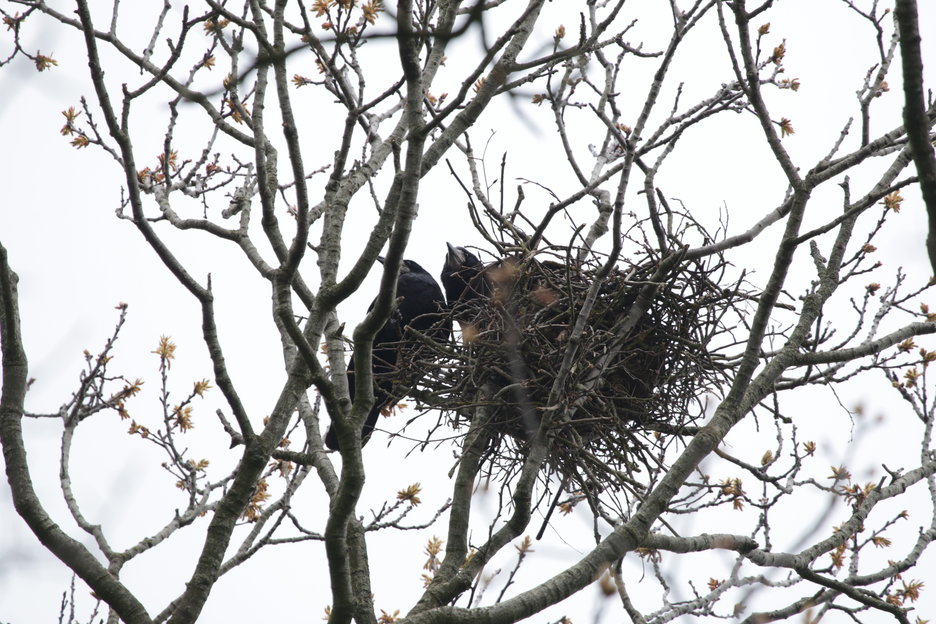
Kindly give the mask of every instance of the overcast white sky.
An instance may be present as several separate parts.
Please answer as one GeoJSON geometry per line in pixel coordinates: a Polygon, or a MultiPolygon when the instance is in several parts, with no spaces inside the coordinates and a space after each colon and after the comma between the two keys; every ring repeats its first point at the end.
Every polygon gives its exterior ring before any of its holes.
{"type": "MultiPolygon", "coordinates": [[[[20,278],[19,297],[33,384],[26,407],[33,412],[53,412],[68,399],[82,365],[82,349],[96,353],[112,331],[118,302],[129,303],[129,319],[116,351],[115,372],[146,379],[146,391],[129,406],[139,422],[156,423],[158,379],[154,349],[161,334],[171,335],[180,348],[171,372],[175,397],[187,392],[192,381],[211,376],[194,302],[162,267],[133,226],[113,216],[120,200],[121,172],[111,158],[95,148],[77,151],[59,133],[63,111],[84,95],[96,106],[77,36],[38,22],[26,30],[26,48],[52,54],[60,66],[39,75],[25,58],[0,70],[0,181],[0,237],[20,278]]],[[[784,143],[804,168],[827,152],[847,117],[856,115],[855,93],[876,57],[868,26],[849,16],[842,2],[817,0],[808,3],[780,2],[767,16],[775,42],[787,38],[786,74],[801,79],[801,90],[770,95],[774,117],[790,117],[797,132],[784,143]]],[[[104,525],[115,545],[127,545],[164,524],[185,500],[159,465],[160,455],[139,440],[125,435],[127,423],[104,414],[79,430],[72,462],[77,491],[87,517],[104,525]]],[[[756,124],[727,117],[687,137],[657,181],[666,194],[713,215],[727,208],[732,231],[740,231],[782,201],[783,179],[761,143],[756,124]]],[[[279,342],[269,321],[269,292],[240,255],[200,233],[167,233],[166,238],[202,281],[210,270],[218,300],[220,332],[233,377],[256,423],[269,411],[283,380],[279,342]]],[[[317,621],[329,598],[323,551],[318,542],[268,549],[220,580],[203,613],[203,621],[317,621]]],[[[0,624],[53,622],[71,574],[24,527],[15,513],[5,483],[0,489],[0,624]]],[[[561,159],[548,108],[521,104],[525,121],[504,101],[492,107],[470,133],[477,149],[491,136],[487,162],[494,172],[503,153],[508,153],[508,189],[524,178],[553,187],[560,196],[573,182],[561,159]]],[[[447,475],[455,460],[450,447],[406,455],[406,444],[386,445],[387,437],[378,433],[366,449],[365,460],[372,468],[360,513],[416,480],[427,488],[411,521],[425,520],[446,497],[447,475]]],[[[463,194],[443,165],[421,187],[420,212],[407,255],[438,275],[446,242],[480,244],[465,214],[463,194]]],[[[378,534],[370,544],[377,608],[405,611],[421,588],[422,546],[431,534],[444,535],[444,523],[428,531],[378,534]]],[[[123,577],[154,614],[181,591],[200,547],[204,521],[129,565],[123,577]]],[[[845,388],[839,397],[844,407],[866,406],[867,421],[886,414],[871,443],[853,451],[855,465],[872,466],[886,460],[896,467],[909,450],[900,432],[912,427],[911,416],[894,403],[882,378],[873,375],[866,383],[845,388]]],[[[924,246],[925,219],[917,192],[905,192],[904,210],[876,242],[885,265],[874,280],[886,283],[899,265],[919,280],[929,275],[924,246]]],[[[672,75],[685,82],[686,102],[711,93],[732,74],[711,15],[677,59],[672,75]]],[[[518,580],[520,589],[578,559],[590,546],[590,519],[585,508],[553,522],[553,533],[539,544],[518,580]]],[[[797,409],[802,438],[820,441],[825,459],[816,478],[845,453],[853,428],[845,410],[828,391],[808,394],[797,409]]],[[[57,481],[60,423],[47,420],[26,422],[31,466],[40,494],[53,516],[77,535],[62,503],[57,481]]],[[[329,163],[334,145],[327,142],[337,127],[311,95],[299,91],[295,97],[306,132],[307,169],[329,163]]],[[[189,445],[199,456],[210,457],[218,475],[237,460],[211,416],[221,397],[211,395],[198,409],[189,445]]],[[[629,3],[620,20],[640,19],[630,42],[658,50],[667,35],[668,15],[646,13],[660,4],[646,0],[629,3]]],[[[134,117],[138,153],[154,157],[161,149],[166,105],[157,101],[134,117]]],[[[900,124],[899,66],[891,73],[892,90],[875,103],[873,135],[900,124]]],[[[326,498],[312,477],[294,502],[294,510],[312,527],[322,529],[326,498]]],[[[590,621],[599,602],[594,587],[533,621],[551,621],[566,613],[577,624],[590,621]]],[[[458,69],[472,64],[478,48],[475,40],[459,41],[440,75],[439,93],[457,88],[458,69]]],[[[921,1],[927,86],[936,85],[936,47],[924,38],[936,31],[936,8],[921,1]]],[[[377,271],[342,309],[348,335],[375,293],[377,271]]],[[[359,231],[349,232],[345,261],[349,264],[376,214],[363,202],[352,207],[359,231]]],[[[766,234],[756,248],[732,258],[764,276],[774,235],[766,234]]],[[[653,63],[633,65],[620,87],[634,92],[633,106],[641,104],[653,63]]],[[[574,33],[577,20],[557,13],[574,5],[554,2],[537,38],[545,43],[560,22],[574,33]]],[[[748,427],[731,437],[732,451],[758,458],[766,447],[748,427]]],[[[725,576],[723,563],[708,558],[683,571],[700,588],[709,577],[725,576]]],[[[736,518],[715,514],[682,528],[686,533],[722,529],[736,518]]],[[[127,33],[148,26],[142,7],[124,5],[127,33]]],[[[919,615],[936,618],[936,581],[928,581],[919,615]]],[[[911,577],[936,580],[936,557],[930,555],[911,577]]],[[[636,598],[651,609],[659,592],[649,578],[636,598]]],[[[549,195],[527,184],[528,206],[547,206],[549,195]]],[[[311,56],[293,56],[294,73],[314,75],[311,56]]],[[[107,70],[113,81],[140,79],[120,66],[107,70]]],[[[603,622],[623,621],[621,607],[608,603],[603,622]]],[[[482,493],[476,504],[479,519],[497,503],[482,493]]],[[[829,186],[828,211],[838,211],[841,197],[829,186]]],[[[513,553],[505,551],[494,567],[513,565],[513,553]]],[[[79,584],[80,606],[88,607],[87,590],[79,584]]],[[[592,209],[583,203],[576,207],[584,222],[592,209]]],[[[662,96],[667,111],[676,80],[662,96]]],[[[6,51],[9,33],[0,33],[0,51],[6,51]]],[[[790,516],[790,535],[800,528],[797,517],[790,516]]],[[[687,595],[688,587],[674,587],[673,598],[687,595]]],[[[580,136],[582,151],[595,137],[580,136]]],[[[640,562],[631,569],[633,579],[640,579],[640,562]]],[[[795,281],[801,287],[810,276],[804,272],[795,281]]]]}

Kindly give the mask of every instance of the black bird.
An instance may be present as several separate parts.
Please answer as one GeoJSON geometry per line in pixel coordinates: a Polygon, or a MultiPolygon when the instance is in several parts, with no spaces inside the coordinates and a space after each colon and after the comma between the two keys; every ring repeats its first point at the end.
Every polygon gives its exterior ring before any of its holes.
{"type": "Polygon", "coordinates": [[[465,248],[446,243],[448,249],[442,274],[441,279],[449,306],[456,318],[463,320],[470,315],[471,301],[488,298],[491,293],[491,287],[485,271],[485,267],[479,258],[465,248]]]}
{"type": "MultiPolygon", "coordinates": [[[[447,313],[443,293],[435,279],[419,264],[410,260],[403,260],[396,286],[397,306],[386,323],[376,334],[373,343],[372,364],[375,401],[363,424],[361,433],[362,445],[367,442],[381,412],[395,404],[401,397],[394,396],[392,392],[395,383],[410,387],[418,381],[418,371],[404,370],[417,354],[420,344],[414,339],[407,339],[404,332],[407,326],[440,342],[449,342],[452,333],[451,319],[447,313]]],[[[339,450],[339,444],[334,427],[329,427],[325,437],[326,446],[332,450],[339,450]]],[[[347,376],[349,392],[353,400],[355,392],[354,360],[352,353],[347,376]]],[[[375,306],[376,298],[368,308],[368,312],[375,306]]]]}

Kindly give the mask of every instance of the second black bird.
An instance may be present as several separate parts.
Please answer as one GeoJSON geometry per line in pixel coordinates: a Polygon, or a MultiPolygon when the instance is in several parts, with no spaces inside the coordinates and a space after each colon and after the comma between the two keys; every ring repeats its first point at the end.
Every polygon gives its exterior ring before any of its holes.
{"type": "MultiPolygon", "coordinates": [[[[445,299],[437,281],[422,267],[412,260],[403,260],[396,286],[397,306],[386,323],[374,336],[372,360],[375,401],[363,424],[361,434],[363,444],[367,442],[381,412],[391,407],[402,398],[393,394],[393,385],[410,386],[418,382],[420,376],[418,371],[409,366],[419,350],[419,343],[413,336],[406,337],[406,326],[424,334],[438,342],[448,342],[451,337],[451,320],[445,310],[445,299]]],[[[331,426],[325,436],[326,446],[332,450],[339,450],[339,444],[334,426],[331,426]]],[[[354,360],[352,355],[349,365],[347,378],[350,395],[353,399],[355,392],[354,360]]],[[[376,298],[367,310],[370,311],[376,302],[376,298]]]]}
{"type": "Polygon", "coordinates": [[[458,320],[463,329],[467,324],[471,324],[478,314],[478,308],[485,306],[491,294],[491,287],[485,267],[481,260],[466,248],[447,243],[447,252],[441,279],[453,317],[458,320]]]}

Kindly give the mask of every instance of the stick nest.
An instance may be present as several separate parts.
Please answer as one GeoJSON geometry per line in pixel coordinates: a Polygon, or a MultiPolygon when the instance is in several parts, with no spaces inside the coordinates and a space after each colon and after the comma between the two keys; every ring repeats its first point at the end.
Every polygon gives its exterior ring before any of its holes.
{"type": "Polygon", "coordinates": [[[474,418],[487,427],[490,440],[486,457],[491,477],[508,477],[518,470],[542,421],[546,421],[549,469],[580,488],[617,490],[635,482],[634,472],[659,470],[666,444],[696,430],[693,424],[704,414],[703,396],[717,392],[726,368],[708,349],[714,339],[728,331],[722,320],[739,299],[737,292],[721,288],[712,277],[725,271],[722,261],[684,263],[675,258],[667,269],[650,256],[610,271],[592,291],[601,270],[599,262],[579,263],[571,256],[550,255],[541,251],[534,256],[511,258],[489,265],[483,273],[489,295],[454,304],[452,314],[462,327],[462,342],[447,350],[447,360],[430,365],[418,400],[428,408],[443,411],[451,427],[465,432],[474,418]]]}

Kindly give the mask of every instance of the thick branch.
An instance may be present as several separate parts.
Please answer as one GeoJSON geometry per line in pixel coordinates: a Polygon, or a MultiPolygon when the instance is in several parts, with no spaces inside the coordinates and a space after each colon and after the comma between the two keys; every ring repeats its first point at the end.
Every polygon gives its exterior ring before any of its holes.
{"type": "Polygon", "coordinates": [[[16,510],[45,547],[80,576],[95,593],[118,613],[121,619],[129,624],[149,624],[151,619],[144,607],[128,589],[105,569],[85,547],[62,530],[45,511],[32,484],[22,433],[22,417],[27,386],[28,364],[22,341],[16,287],[17,277],[9,267],[6,249],[0,244],[0,337],[2,352],[2,393],[0,397],[0,443],[2,443],[7,477],[16,510]]]}
{"type": "Polygon", "coordinates": [[[928,216],[929,232],[927,239],[927,249],[933,271],[936,275],[936,158],[930,132],[933,121],[927,115],[924,95],[921,41],[916,0],[896,0],[895,16],[899,31],[903,74],[903,85],[905,100],[903,116],[910,146],[919,176],[921,190],[928,216]]]}
{"type": "Polygon", "coordinates": [[[917,322],[908,325],[887,335],[854,347],[825,352],[806,352],[798,354],[793,358],[794,365],[827,364],[845,362],[860,358],[877,354],[886,349],[900,343],[909,338],[920,335],[936,333],[936,323],[929,323],[917,322]]]}

